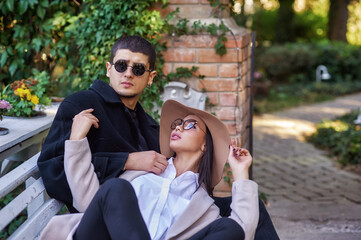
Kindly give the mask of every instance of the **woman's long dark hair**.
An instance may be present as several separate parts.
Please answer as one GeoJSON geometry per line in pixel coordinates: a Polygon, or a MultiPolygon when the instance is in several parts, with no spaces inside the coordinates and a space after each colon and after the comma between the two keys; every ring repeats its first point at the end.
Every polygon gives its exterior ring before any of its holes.
{"type": "Polygon", "coordinates": [[[199,176],[198,181],[200,187],[204,183],[204,185],[208,194],[213,197],[212,177],[213,163],[213,142],[211,134],[207,127],[206,132],[206,149],[201,160],[200,159],[199,168],[199,176]]]}

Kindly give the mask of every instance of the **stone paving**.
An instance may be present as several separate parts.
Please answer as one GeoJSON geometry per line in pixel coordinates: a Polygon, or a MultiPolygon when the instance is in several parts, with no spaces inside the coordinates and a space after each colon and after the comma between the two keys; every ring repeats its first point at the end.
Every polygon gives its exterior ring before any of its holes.
{"type": "Polygon", "coordinates": [[[325,152],[317,149],[304,141],[304,135],[312,133],[315,129],[315,124],[325,119],[330,119],[361,107],[361,93],[339,98],[330,102],[294,108],[289,110],[264,115],[254,118],[253,125],[254,132],[253,149],[254,160],[253,175],[254,180],[259,184],[259,191],[267,194],[269,203],[267,207],[279,235],[281,239],[309,239],[346,240],[361,239],[361,176],[341,169],[325,152]]]}

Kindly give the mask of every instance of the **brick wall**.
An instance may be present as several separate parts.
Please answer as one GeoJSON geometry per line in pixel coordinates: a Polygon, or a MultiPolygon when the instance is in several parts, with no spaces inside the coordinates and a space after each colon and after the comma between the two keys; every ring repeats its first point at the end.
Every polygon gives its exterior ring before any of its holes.
{"type": "MultiPolygon", "coordinates": [[[[204,75],[206,77],[202,80],[195,77],[190,79],[174,79],[177,81],[182,81],[187,83],[191,87],[200,91],[205,88],[211,104],[206,105],[206,110],[213,113],[224,122],[228,129],[232,138],[236,138],[239,146],[249,148],[250,92],[249,84],[250,80],[251,54],[251,33],[243,30],[235,29],[231,26],[234,36],[228,33],[226,45],[227,51],[226,55],[221,56],[216,53],[214,46],[217,41],[217,37],[207,34],[191,35],[187,35],[179,37],[173,36],[167,36],[165,39],[168,48],[167,51],[162,53],[166,62],[163,69],[165,74],[174,71],[179,67],[190,67],[195,66],[199,68],[196,74],[204,75]]],[[[180,8],[180,16],[185,18],[194,15],[188,13],[196,10],[203,21],[205,16],[209,17],[212,10],[207,0],[171,0],[169,7],[162,11],[168,12],[171,9],[180,8]]],[[[216,188],[218,195],[228,195],[230,190],[227,183],[221,182],[216,188]]],[[[195,21],[198,19],[190,19],[190,21],[195,21]]],[[[230,22],[229,18],[224,22],[230,22]]]]}

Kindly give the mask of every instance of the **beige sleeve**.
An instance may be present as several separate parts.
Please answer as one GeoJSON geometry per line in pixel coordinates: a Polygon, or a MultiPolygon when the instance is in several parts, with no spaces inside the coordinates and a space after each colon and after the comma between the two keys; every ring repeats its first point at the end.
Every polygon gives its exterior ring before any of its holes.
{"type": "Polygon", "coordinates": [[[258,184],[251,180],[239,180],[234,182],[233,181],[232,192],[232,200],[231,207],[232,211],[230,217],[240,224],[243,229],[245,233],[245,240],[250,240],[254,239],[256,229],[258,224],[259,216],[258,184]]]}
{"type": "Polygon", "coordinates": [[[69,140],[65,141],[64,167],[67,180],[71,190],[73,198],[73,205],[79,212],[83,212],[86,210],[98,189],[99,189],[99,182],[97,177],[94,171],[94,167],[91,161],[92,157],[90,149],[87,138],[80,140],[69,140]]]}

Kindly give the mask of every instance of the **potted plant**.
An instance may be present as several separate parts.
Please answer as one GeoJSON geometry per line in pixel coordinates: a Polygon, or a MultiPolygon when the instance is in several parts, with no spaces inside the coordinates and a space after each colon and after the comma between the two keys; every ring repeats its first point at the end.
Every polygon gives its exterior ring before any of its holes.
{"type": "Polygon", "coordinates": [[[48,83],[48,77],[43,77],[41,72],[39,75],[38,73],[39,78],[29,78],[15,81],[7,86],[4,90],[4,96],[7,101],[12,105],[12,108],[5,113],[6,116],[25,117],[25,118],[37,116],[45,114],[41,110],[47,105],[51,104],[50,98],[46,96],[46,90],[48,83]]]}

